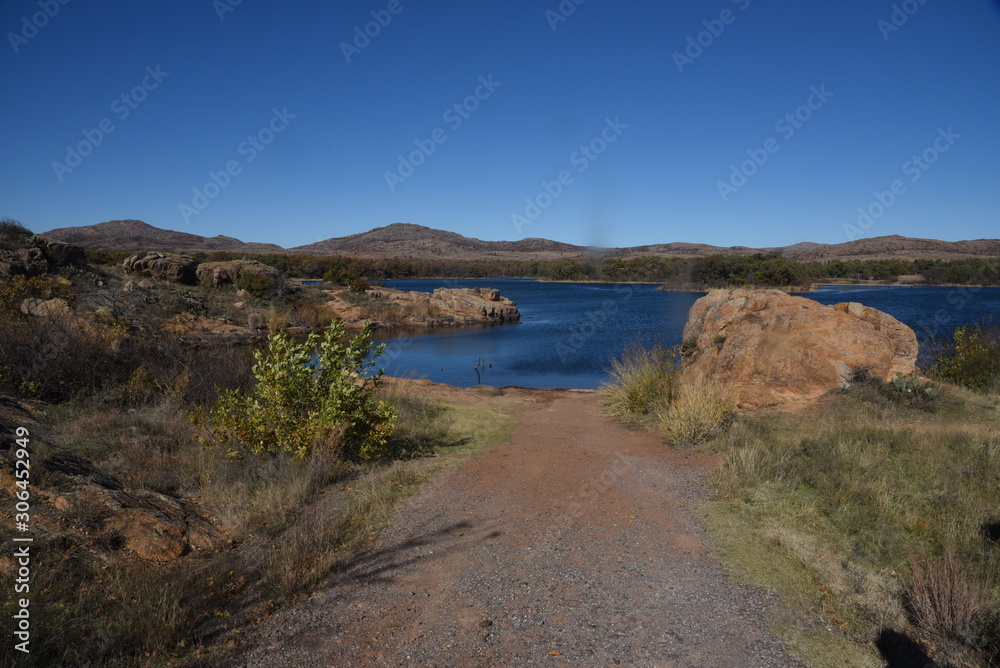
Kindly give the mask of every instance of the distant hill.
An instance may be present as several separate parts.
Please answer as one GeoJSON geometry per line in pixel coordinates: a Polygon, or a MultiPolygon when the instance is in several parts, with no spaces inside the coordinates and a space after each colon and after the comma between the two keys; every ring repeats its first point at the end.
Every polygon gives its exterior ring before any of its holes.
{"type": "Polygon", "coordinates": [[[486,241],[415,224],[397,223],[365,232],[286,249],[274,244],[246,242],[227,236],[204,237],[187,233],[160,229],[137,220],[124,220],[79,227],[61,228],[44,233],[46,237],[96,250],[173,250],[185,252],[229,251],[239,253],[280,253],[351,256],[371,259],[543,261],[607,256],[628,258],[643,255],[692,258],[715,254],[730,256],[760,253],[776,253],[794,260],[811,261],[890,259],[959,259],[977,257],[1000,258],[1000,239],[985,239],[953,242],[911,238],[896,235],[863,239],[837,244],[802,242],[790,246],[768,248],[726,247],[679,242],[610,249],[596,249],[543,239],[531,238],[515,241],[486,241]]]}
{"type": "Polygon", "coordinates": [[[407,223],[397,223],[388,226],[375,228],[367,232],[322,241],[290,249],[289,251],[312,254],[330,254],[369,258],[431,259],[448,260],[497,259],[552,260],[582,257],[588,253],[588,248],[537,238],[530,238],[518,241],[485,241],[460,235],[455,233],[407,223]]]}
{"type": "Polygon", "coordinates": [[[238,239],[220,235],[211,238],[187,233],[161,229],[138,220],[117,220],[86,226],[53,229],[44,233],[45,237],[77,245],[92,250],[118,251],[173,250],[182,252],[213,251],[225,251],[255,253],[276,253],[284,252],[283,248],[274,244],[260,243],[246,243],[238,239]]]}
{"type": "Polygon", "coordinates": [[[951,242],[930,239],[910,238],[897,235],[886,236],[861,239],[840,244],[828,245],[817,244],[800,248],[787,247],[781,250],[789,258],[802,261],[863,260],[891,258],[906,259],[960,259],[976,257],[1000,257],[1000,239],[982,239],[951,242]]]}

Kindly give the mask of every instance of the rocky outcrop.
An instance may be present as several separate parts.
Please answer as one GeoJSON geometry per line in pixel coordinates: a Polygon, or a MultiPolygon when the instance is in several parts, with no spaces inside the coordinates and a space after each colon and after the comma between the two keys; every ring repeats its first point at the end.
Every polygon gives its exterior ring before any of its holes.
{"type": "Polygon", "coordinates": [[[201,264],[197,269],[198,280],[213,287],[220,287],[225,285],[237,283],[241,278],[250,277],[257,278],[261,288],[265,289],[276,284],[280,276],[280,272],[275,268],[255,260],[233,260],[221,262],[209,262],[201,264]]]}
{"type": "Polygon", "coordinates": [[[432,293],[429,301],[449,315],[459,320],[463,319],[502,324],[517,322],[520,320],[520,314],[513,300],[502,297],[497,289],[487,288],[459,289],[439,288],[432,293]]]}
{"type": "Polygon", "coordinates": [[[895,379],[899,373],[909,377],[916,373],[917,343],[913,330],[889,315],[857,303],[844,303],[830,306],[775,290],[715,290],[699,300],[691,307],[683,335],[685,358],[681,381],[688,382],[705,379],[733,389],[741,406],[754,407],[816,398],[847,383],[855,371],[861,370],[887,381],[895,379]]]}
{"type": "Polygon", "coordinates": [[[126,271],[141,275],[145,275],[176,283],[193,284],[196,280],[197,261],[189,256],[155,252],[153,253],[141,253],[130,256],[123,261],[122,265],[126,271]]]}
{"type": "Polygon", "coordinates": [[[100,508],[99,515],[104,515],[101,528],[115,538],[114,542],[141,559],[153,561],[166,561],[176,559],[194,550],[218,548],[224,543],[223,533],[200,514],[191,502],[148,491],[111,490],[97,485],[84,485],[76,495],[76,502],[100,508]]]}
{"type": "Polygon", "coordinates": [[[6,277],[18,275],[29,277],[45,274],[60,268],[82,263],[85,259],[85,254],[82,248],[68,244],[38,237],[31,237],[28,241],[29,247],[6,250],[0,250],[0,276],[6,277]]]}
{"type": "Polygon", "coordinates": [[[482,324],[510,324],[520,321],[520,314],[514,301],[501,296],[498,290],[491,288],[438,288],[433,293],[419,292],[408,292],[380,287],[371,289],[367,294],[367,307],[357,308],[338,299],[327,305],[344,320],[372,319],[383,325],[429,326],[443,327],[482,324]]]}
{"type": "Polygon", "coordinates": [[[15,276],[22,276],[31,277],[40,275],[49,272],[50,266],[41,249],[37,248],[24,248],[13,250],[0,250],[0,276],[6,277],[15,276]]]}
{"type": "Polygon", "coordinates": [[[60,298],[55,298],[47,300],[36,298],[29,298],[22,301],[20,308],[21,312],[27,315],[38,316],[57,316],[70,314],[72,311],[67,301],[60,298]]]}
{"type": "Polygon", "coordinates": [[[34,237],[34,241],[42,251],[50,266],[55,267],[62,267],[81,264],[86,261],[86,257],[84,249],[78,246],[63,242],[39,237],[34,237]]]}
{"type": "MultiPolygon", "coordinates": [[[[22,400],[0,393],[0,520],[13,527],[14,500],[20,489],[14,468],[15,426],[30,428],[33,445],[31,491],[31,527],[40,536],[57,536],[60,540],[71,541],[105,561],[122,557],[164,562],[176,559],[196,551],[224,548],[228,543],[228,537],[194,501],[151,491],[128,489],[118,478],[102,470],[86,459],[43,440],[37,435],[44,432],[34,418],[45,409],[45,404],[22,400]]],[[[0,572],[10,567],[0,558],[0,572]]]]}

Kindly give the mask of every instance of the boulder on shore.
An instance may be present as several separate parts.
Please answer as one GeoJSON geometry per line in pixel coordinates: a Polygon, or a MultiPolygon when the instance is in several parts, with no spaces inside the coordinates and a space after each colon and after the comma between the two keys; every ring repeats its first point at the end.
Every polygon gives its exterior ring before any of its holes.
{"type": "Polygon", "coordinates": [[[716,290],[701,298],[691,307],[683,336],[685,357],[681,382],[692,382],[703,379],[734,389],[740,406],[753,407],[813,399],[847,384],[855,371],[863,370],[887,382],[896,379],[898,374],[909,377],[915,374],[918,348],[915,334],[909,327],[881,311],[855,303],[845,303],[829,306],[777,290],[716,290]]]}

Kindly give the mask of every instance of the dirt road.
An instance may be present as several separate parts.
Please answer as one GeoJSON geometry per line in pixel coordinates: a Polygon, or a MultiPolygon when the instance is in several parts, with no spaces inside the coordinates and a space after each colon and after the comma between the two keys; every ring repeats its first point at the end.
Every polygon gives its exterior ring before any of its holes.
{"type": "Polygon", "coordinates": [[[665,448],[653,434],[628,431],[601,415],[600,395],[593,392],[508,390],[508,399],[527,405],[510,441],[458,468],[445,470],[401,508],[392,527],[367,551],[357,555],[330,588],[304,604],[281,611],[247,633],[247,666],[525,666],[538,665],[679,667],[684,666],[801,666],[788,657],[766,626],[768,600],[756,590],[729,582],[702,543],[702,530],[689,508],[707,493],[697,481],[712,460],[685,456],[665,448]]]}

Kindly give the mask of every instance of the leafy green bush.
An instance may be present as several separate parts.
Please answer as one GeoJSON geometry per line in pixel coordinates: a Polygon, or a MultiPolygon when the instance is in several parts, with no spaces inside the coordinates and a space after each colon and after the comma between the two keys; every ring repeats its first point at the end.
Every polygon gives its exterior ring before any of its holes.
{"type": "Polygon", "coordinates": [[[981,325],[968,326],[963,324],[955,330],[952,342],[935,358],[930,371],[939,378],[971,389],[980,390],[996,389],[1000,383],[1000,334],[981,325]]]}
{"type": "Polygon", "coordinates": [[[271,335],[266,348],[256,351],[253,373],[258,383],[249,391],[223,390],[212,410],[195,412],[193,420],[207,431],[206,444],[222,443],[234,457],[246,452],[263,455],[287,452],[302,460],[320,447],[352,460],[371,460],[390,455],[388,441],[397,413],[388,403],[376,399],[375,393],[382,381],[382,372],[365,378],[364,372],[373,367],[384,346],[376,347],[370,360],[372,326],[368,324],[346,344],[343,324],[336,320],[324,334],[312,333],[302,344],[281,333],[271,335]]]}
{"type": "Polygon", "coordinates": [[[338,267],[332,267],[323,274],[323,280],[335,284],[341,284],[344,279],[344,273],[342,269],[338,267]]]}
{"type": "Polygon", "coordinates": [[[244,290],[257,298],[265,297],[270,291],[272,287],[272,280],[266,275],[248,271],[240,274],[235,283],[236,288],[244,290]]]}

